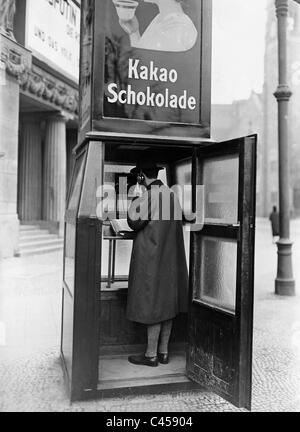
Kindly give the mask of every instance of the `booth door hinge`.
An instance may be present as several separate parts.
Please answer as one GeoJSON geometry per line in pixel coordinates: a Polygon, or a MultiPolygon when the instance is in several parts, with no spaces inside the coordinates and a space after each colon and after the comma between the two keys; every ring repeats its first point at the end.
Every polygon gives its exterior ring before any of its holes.
{"type": "Polygon", "coordinates": [[[250,228],[251,230],[255,230],[256,226],[255,228],[255,224],[254,219],[251,215],[250,220],[250,228]]]}
{"type": "Polygon", "coordinates": [[[238,230],[237,239],[239,242],[241,238],[241,227],[240,223],[237,223],[229,225],[232,226],[230,227],[238,230]]]}

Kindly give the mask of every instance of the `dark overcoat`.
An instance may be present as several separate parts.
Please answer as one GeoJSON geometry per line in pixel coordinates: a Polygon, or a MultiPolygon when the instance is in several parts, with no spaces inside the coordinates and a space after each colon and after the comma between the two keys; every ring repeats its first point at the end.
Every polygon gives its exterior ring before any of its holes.
{"type": "Polygon", "coordinates": [[[178,199],[174,193],[166,186],[161,181],[157,180],[149,186],[143,196],[133,202],[128,212],[128,224],[137,233],[134,241],[130,267],[127,309],[127,318],[132,321],[144,324],[151,325],[175,318],[180,312],[187,312],[188,294],[188,274],[183,234],[182,213],[178,199]],[[168,218],[162,210],[162,205],[163,200],[170,209],[168,218]],[[140,216],[137,220],[136,213],[138,208],[140,216]],[[150,186],[152,191],[156,188],[156,193],[150,193],[150,186]]]}
{"type": "Polygon", "coordinates": [[[269,219],[271,222],[272,232],[272,234],[275,238],[275,236],[279,236],[280,232],[279,214],[278,212],[272,212],[270,215],[269,219]]]}

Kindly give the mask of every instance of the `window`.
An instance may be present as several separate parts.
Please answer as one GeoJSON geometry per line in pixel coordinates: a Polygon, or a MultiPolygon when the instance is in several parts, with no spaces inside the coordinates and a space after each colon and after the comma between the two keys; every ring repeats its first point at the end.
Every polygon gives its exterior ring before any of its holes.
{"type": "Polygon", "coordinates": [[[202,272],[200,276],[200,281],[194,293],[194,299],[231,311],[235,311],[236,301],[237,258],[237,241],[205,236],[201,238],[201,266],[202,272]]]}
{"type": "Polygon", "coordinates": [[[238,197],[239,175],[239,160],[237,156],[233,157],[231,156],[225,159],[221,158],[208,159],[204,162],[203,169],[203,179],[205,202],[205,223],[214,223],[233,224],[238,222],[238,197]]]}

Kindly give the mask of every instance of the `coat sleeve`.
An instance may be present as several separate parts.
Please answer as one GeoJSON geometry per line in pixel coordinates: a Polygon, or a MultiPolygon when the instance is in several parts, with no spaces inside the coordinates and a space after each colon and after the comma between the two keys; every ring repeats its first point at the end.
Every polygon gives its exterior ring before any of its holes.
{"type": "Polygon", "coordinates": [[[144,229],[149,223],[151,219],[151,207],[150,194],[146,193],[143,196],[135,198],[132,203],[128,211],[127,217],[128,225],[133,231],[138,232],[144,229]]]}

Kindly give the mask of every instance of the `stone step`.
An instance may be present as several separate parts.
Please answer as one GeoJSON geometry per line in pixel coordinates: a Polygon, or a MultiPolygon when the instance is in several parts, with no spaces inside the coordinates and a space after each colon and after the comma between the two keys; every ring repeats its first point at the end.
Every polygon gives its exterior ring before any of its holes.
{"type": "Polygon", "coordinates": [[[49,231],[48,230],[38,229],[36,226],[35,230],[31,230],[20,232],[20,238],[25,238],[37,236],[42,235],[50,235],[49,231]]]}
{"type": "Polygon", "coordinates": [[[33,241],[20,243],[20,248],[21,252],[28,250],[37,249],[41,248],[42,247],[47,247],[58,246],[62,247],[63,245],[63,241],[62,239],[57,237],[53,238],[49,238],[45,240],[43,240],[33,241]]]}
{"type": "Polygon", "coordinates": [[[20,242],[20,243],[44,240],[53,239],[57,239],[58,237],[57,235],[53,234],[47,234],[43,232],[41,233],[37,233],[31,236],[21,234],[19,238],[20,242]]]}
{"type": "Polygon", "coordinates": [[[20,225],[20,232],[27,231],[35,230],[40,228],[39,225],[20,225]]]}
{"type": "Polygon", "coordinates": [[[34,249],[26,249],[20,250],[18,254],[15,255],[18,257],[23,257],[27,256],[40,255],[61,251],[63,249],[63,245],[60,246],[42,247],[34,249]]]}
{"type": "Polygon", "coordinates": [[[45,228],[41,227],[37,224],[35,225],[21,225],[20,230],[20,236],[19,251],[15,256],[19,257],[45,254],[60,251],[63,249],[63,239],[54,234],[52,234],[45,228]]]}

